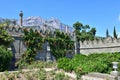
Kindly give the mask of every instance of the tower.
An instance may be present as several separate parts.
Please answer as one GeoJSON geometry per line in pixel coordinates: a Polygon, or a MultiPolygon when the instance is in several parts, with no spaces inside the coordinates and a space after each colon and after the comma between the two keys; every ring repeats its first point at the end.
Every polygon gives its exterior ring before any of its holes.
{"type": "Polygon", "coordinates": [[[23,12],[21,11],[19,15],[20,17],[20,26],[22,27],[23,26],[22,22],[23,24],[23,12]]]}

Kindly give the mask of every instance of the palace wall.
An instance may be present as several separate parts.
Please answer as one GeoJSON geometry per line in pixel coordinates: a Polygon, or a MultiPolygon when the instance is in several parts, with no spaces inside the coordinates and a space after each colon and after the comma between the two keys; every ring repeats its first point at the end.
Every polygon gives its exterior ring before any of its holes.
{"type": "Polygon", "coordinates": [[[102,40],[101,39],[97,41],[98,40],[90,41],[85,41],[82,43],[81,41],[80,44],[80,53],[88,55],[88,54],[93,53],[97,53],[108,52],[112,53],[113,52],[120,52],[120,39],[115,39],[110,37],[102,40]]]}
{"type": "MultiPolygon", "coordinates": [[[[110,37],[102,40],[100,39],[101,40],[88,41],[80,42],[80,53],[88,55],[88,54],[93,53],[97,53],[108,52],[112,52],[110,53],[115,52],[120,52],[120,39],[115,39],[110,37]]],[[[20,57],[22,53],[26,51],[26,47],[23,42],[22,39],[23,34],[24,36],[23,31],[24,28],[23,28],[16,26],[14,27],[10,26],[12,27],[4,27],[5,31],[6,29],[7,31],[15,40],[11,45],[12,51],[15,57],[15,58],[19,58],[20,57]]],[[[46,47],[44,44],[43,48],[44,46],[44,50],[42,51],[38,51],[38,55],[39,56],[35,57],[39,59],[40,58],[44,60],[45,60],[46,54],[46,50],[45,52],[46,47]]]]}

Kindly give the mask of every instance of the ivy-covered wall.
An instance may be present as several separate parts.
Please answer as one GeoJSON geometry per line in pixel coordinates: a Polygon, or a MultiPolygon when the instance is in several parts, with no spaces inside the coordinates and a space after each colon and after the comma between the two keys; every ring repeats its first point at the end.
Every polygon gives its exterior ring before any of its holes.
{"type": "MultiPolygon", "coordinates": [[[[120,39],[115,40],[117,39],[107,38],[109,39],[94,41],[86,41],[82,42],[84,43],[80,42],[80,52],[84,54],[88,54],[96,52],[98,53],[105,52],[120,52],[120,39]]],[[[15,39],[15,40],[12,45],[12,50],[14,55],[15,53],[15,58],[19,58],[22,53],[26,50],[26,48],[24,44],[21,40],[22,40],[21,36],[23,35],[23,31],[22,30],[24,29],[20,28],[16,28],[10,27],[12,28],[5,28],[8,32],[8,33],[14,37],[15,39]]],[[[43,51],[38,51],[38,56],[35,58],[45,60],[46,55],[45,53],[47,52],[43,51]]]]}

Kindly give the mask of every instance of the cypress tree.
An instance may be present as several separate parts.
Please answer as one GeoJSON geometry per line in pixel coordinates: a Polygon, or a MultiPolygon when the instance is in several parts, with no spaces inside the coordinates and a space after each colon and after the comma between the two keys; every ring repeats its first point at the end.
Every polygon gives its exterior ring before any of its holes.
{"type": "Polygon", "coordinates": [[[106,33],[106,37],[109,37],[109,32],[107,28],[106,33]]]}
{"type": "Polygon", "coordinates": [[[115,27],[114,25],[113,37],[117,39],[117,36],[115,27]]]}

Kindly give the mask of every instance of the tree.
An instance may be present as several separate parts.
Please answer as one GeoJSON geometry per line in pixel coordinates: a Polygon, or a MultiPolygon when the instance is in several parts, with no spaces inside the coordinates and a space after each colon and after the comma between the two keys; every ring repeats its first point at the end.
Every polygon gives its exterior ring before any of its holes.
{"type": "Polygon", "coordinates": [[[83,24],[78,21],[77,22],[73,24],[73,26],[75,29],[76,30],[81,30],[83,26],[83,24]]]}
{"type": "Polygon", "coordinates": [[[117,36],[115,26],[114,27],[113,35],[115,39],[116,38],[117,40],[117,36]]]}
{"type": "Polygon", "coordinates": [[[77,22],[73,24],[73,26],[75,30],[74,33],[75,31],[77,41],[80,41],[80,31],[83,27],[83,24],[77,21],[77,22]]]}
{"type": "Polygon", "coordinates": [[[96,28],[90,28],[90,26],[89,25],[85,25],[85,26],[81,23],[79,22],[77,22],[73,24],[73,26],[75,29],[75,30],[77,41],[81,41],[84,42],[86,40],[94,40],[94,39],[96,32],[96,28]]]}
{"type": "Polygon", "coordinates": [[[89,31],[91,32],[94,37],[96,33],[96,28],[93,28],[89,31]]]}
{"type": "MultiPolygon", "coordinates": [[[[76,44],[79,48],[80,46],[79,41],[85,42],[83,41],[88,40],[94,40],[94,39],[96,32],[96,28],[90,28],[90,26],[88,25],[84,25],[81,23],[77,21],[77,22],[73,24],[73,26],[75,30],[74,33],[75,31],[76,37],[76,43],[78,44],[76,44]]],[[[77,50],[77,54],[78,52],[80,50],[77,50]]]]}
{"type": "Polygon", "coordinates": [[[107,28],[106,33],[106,37],[109,37],[109,32],[107,28]]]}
{"type": "Polygon", "coordinates": [[[80,31],[83,27],[83,24],[77,21],[77,22],[73,24],[73,26],[75,30],[74,33],[75,31],[76,40],[76,44],[75,42],[76,46],[75,47],[77,48],[77,52],[79,55],[80,51],[80,45],[79,40],[80,42],[80,34],[81,36],[80,31]]]}
{"type": "Polygon", "coordinates": [[[10,66],[10,62],[12,58],[12,56],[13,56],[11,51],[6,49],[4,46],[0,46],[0,71],[3,71],[8,70],[9,66],[10,66]]]}
{"type": "Polygon", "coordinates": [[[0,24],[0,46],[5,46],[7,48],[11,43],[12,42],[15,40],[11,37],[12,36],[8,34],[6,30],[4,30],[4,24],[0,24]]]}
{"type": "Polygon", "coordinates": [[[13,41],[14,39],[8,34],[6,30],[4,30],[4,24],[0,24],[0,71],[3,71],[8,70],[9,65],[10,67],[10,62],[12,58],[12,52],[9,50],[7,50],[8,46],[10,46],[10,45],[13,41]]]}
{"type": "Polygon", "coordinates": [[[90,26],[88,25],[84,25],[86,26],[83,26],[84,31],[86,32],[87,29],[90,29],[90,26]]]}

